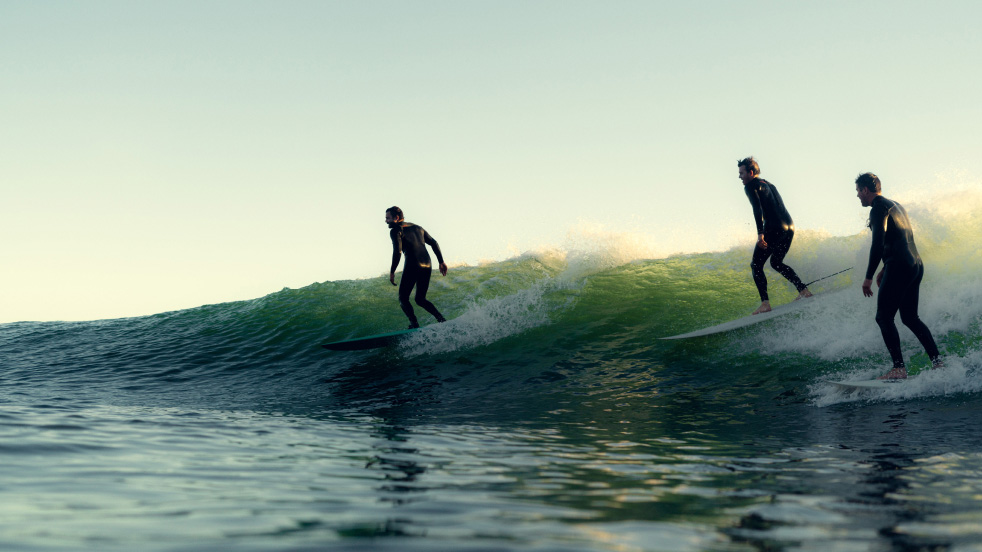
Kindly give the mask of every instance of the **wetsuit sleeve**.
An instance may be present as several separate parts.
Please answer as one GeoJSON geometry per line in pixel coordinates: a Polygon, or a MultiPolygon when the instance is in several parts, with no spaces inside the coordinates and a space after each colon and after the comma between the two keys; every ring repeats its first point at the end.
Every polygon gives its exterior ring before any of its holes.
{"type": "Polygon", "coordinates": [[[390,232],[390,236],[393,246],[392,262],[390,272],[395,272],[401,259],[402,251],[402,234],[396,229],[392,229],[390,232]]]}
{"type": "Polygon", "coordinates": [[[437,258],[439,263],[444,263],[442,253],[436,240],[431,236],[424,230],[423,233],[424,242],[430,246],[433,250],[437,258]]]}
{"type": "Polygon", "coordinates": [[[884,248],[887,219],[888,210],[878,205],[874,205],[871,210],[870,217],[870,227],[872,231],[872,243],[870,251],[869,262],[866,273],[866,279],[872,279],[875,272],[882,258],[884,248]]]}
{"type": "Polygon", "coordinates": [[[745,186],[745,192],[752,206],[757,232],[758,236],[759,235],[764,233],[761,202],[757,193],[757,187],[745,186]]]}

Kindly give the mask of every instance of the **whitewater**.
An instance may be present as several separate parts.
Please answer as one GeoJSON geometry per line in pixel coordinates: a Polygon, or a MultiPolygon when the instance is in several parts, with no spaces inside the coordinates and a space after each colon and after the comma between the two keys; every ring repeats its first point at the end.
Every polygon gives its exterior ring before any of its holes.
{"type": "MultiPolygon", "coordinates": [[[[899,326],[913,380],[883,391],[854,393],[835,388],[831,380],[873,378],[890,366],[874,317],[875,302],[860,293],[869,247],[869,231],[841,237],[800,228],[787,261],[807,282],[852,266],[852,270],[814,284],[821,297],[795,313],[733,332],[683,341],[658,339],[745,316],[759,304],[749,268],[752,243],[721,251],[663,256],[631,235],[592,236],[564,248],[543,248],[500,261],[458,267],[432,281],[429,297],[451,321],[415,334],[398,348],[351,352],[326,352],[320,344],[399,329],[407,324],[386,277],[318,283],[253,299],[135,318],[82,322],[16,322],[0,326],[0,550],[400,550],[642,551],[757,550],[982,550],[982,326],[982,258],[976,248],[982,229],[982,192],[931,193],[905,202],[926,267],[919,310],[945,356],[947,368],[934,371],[912,333],[899,326]]],[[[793,299],[795,289],[767,267],[773,304],[793,299]]]]}

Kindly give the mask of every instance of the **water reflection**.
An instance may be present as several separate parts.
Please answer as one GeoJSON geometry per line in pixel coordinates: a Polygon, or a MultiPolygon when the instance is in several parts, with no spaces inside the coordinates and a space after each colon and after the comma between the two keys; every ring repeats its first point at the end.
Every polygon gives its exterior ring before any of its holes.
{"type": "MultiPolygon", "coordinates": [[[[727,532],[736,540],[761,548],[780,548],[786,546],[826,546],[830,549],[947,550],[972,541],[939,527],[936,519],[948,510],[979,513],[978,504],[948,494],[947,505],[924,493],[926,487],[935,486],[955,492],[962,484],[957,478],[925,473],[930,466],[938,465],[930,448],[951,413],[926,411],[911,405],[864,405],[846,408],[826,416],[811,417],[817,436],[835,435],[837,440],[784,451],[788,461],[776,466],[776,471],[755,482],[756,488],[771,491],[767,500],[744,511],[735,527],[727,532]]],[[[932,492],[946,494],[936,487],[932,492]]],[[[978,468],[978,457],[972,463],[978,468]]]]}
{"type": "Polygon", "coordinates": [[[419,480],[427,470],[426,466],[419,462],[417,458],[420,454],[419,449],[407,446],[411,433],[408,429],[397,425],[382,424],[376,427],[373,437],[380,439],[372,445],[376,453],[366,464],[366,469],[382,472],[384,483],[376,488],[381,496],[380,501],[400,505],[411,502],[414,494],[425,493],[426,487],[418,484],[419,480]]]}
{"type": "Polygon", "coordinates": [[[656,381],[635,366],[609,366],[607,372],[586,373],[551,385],[484,374],[493,384],[478,388],[472,380],[463,385],[453,379],[461,374],[448,367],[402,367],[397,372],[351,371],[335,383],[336,399],[357,400],[377,420],[371,429],[372,453],[364,466],[378,481],[373,490],[378,503],[390,507],[371,534],[425,535],[428,540],[462,538],[473,544],[491,531],[514,549],[559,543],[595,550],[660,549],[644,543],[681,535],[695,543],[690,550],[791,548],[883,550],[948,549],[969,543],[982,529],[975,520],[982,483],[971,492],[960,489],[966,481],[982,481],[977,470],[982,437],[973,430],[982,416],[976,405],[952,402],[852,403],[820,409],[798,399],[792,388],[779,394],[748,380],[710,389],[671,372],[656,381]],[[967,458],[937,458],[944,450],[967,451],[967,458]],[[672,393],[652,393],[650,386],[672,386],[672,393]],[[947,466],[958,463],[965,473],[952,476],[947,466]],[[514,386],[523,382],[530,386],[517,395],[514,386]],[[953,497],[948,505],[939,503],[945,495],[953,497]]]}
{"type": "Polygon", "coordinates": [[[902,405],[897,413],[887,416],[883,423],[885,429],[880,432],[880,443],[861,451],[870,455],[866,462],[873,468],[868,476],[863,480],[864,490],[858,494],[862,499],[890,516],[877,533],[889,542],[895,550],[947,550],[952,544],[950,539],[918,538],[898,530],[900,525],[924,521],[931,512],[931,505],[918,501],[911,501],[910,497],[917,494],[916,489],[912,489],[909,474],[918,469],[918,454],[913,454],[907,444],[910,439],[909,433],[918,431],[916,425],[912,428],[907,425],[908,417],[915,417],[921,414],[902,405]]]}

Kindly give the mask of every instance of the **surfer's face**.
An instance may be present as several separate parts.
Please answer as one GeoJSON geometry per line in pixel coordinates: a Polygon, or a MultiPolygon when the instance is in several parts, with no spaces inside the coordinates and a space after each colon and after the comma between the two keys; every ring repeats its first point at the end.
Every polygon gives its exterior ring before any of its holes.
{"type": "Polygon", "coordinates": [[[739,177],[745,186],[746,185],[755,178],[752,172],[748,171],[746,167],[740,165],[739,170],[739,177]]]}
{"type": "Polygon", "coordinates": [[[857,186],[856,188],[857,192],[857,196],[860,200],[863,207],[869,207],[876,195],[876,194],[865,187],[861,187],[857,186]]]}
{"type": "Polygon", "coordinates": [[[385,222],[390,226],[400,221],[400,218],[399,218],[395,216],[390,212],[386,212],[385,218],[385,222]]]}

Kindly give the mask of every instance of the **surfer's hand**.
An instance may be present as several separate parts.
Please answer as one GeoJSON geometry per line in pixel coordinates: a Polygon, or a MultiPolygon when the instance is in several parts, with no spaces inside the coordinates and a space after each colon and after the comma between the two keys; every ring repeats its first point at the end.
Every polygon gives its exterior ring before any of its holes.
{"type": "Polygon", "coordinates": [[[872,284],[872,279],[865,279],[862,285],[862,289],[864,296],[869,297],[873,297],[872,284]]]}
{"type": "Polygon", "coordinates": [[[883,270],[882,270],[877,274],[876,279],[876,281],[877,287],[881,287],[881,284],[883,276],[883,270]]]}
{"type": "Polygon", "coordinates": [[[390,278],[389,276],[390,284],[391,282],[394,287],[396,285],[395,280],[395,272],[393,271],[394,272],[390,272],[390,278]]]}
{"type": "Polygon", "coordinates": [[[446,263],[441,262],[439,266],[439,270],[442,275],[446,276],[448,272],[448,268],[446,264],[446,263]]]}
{"type": "Polygon", "coordinates": [[[768,245],[764,238],[763,234],[760,234],[756,245],[762,249],[767,249],[768,245]]]}

